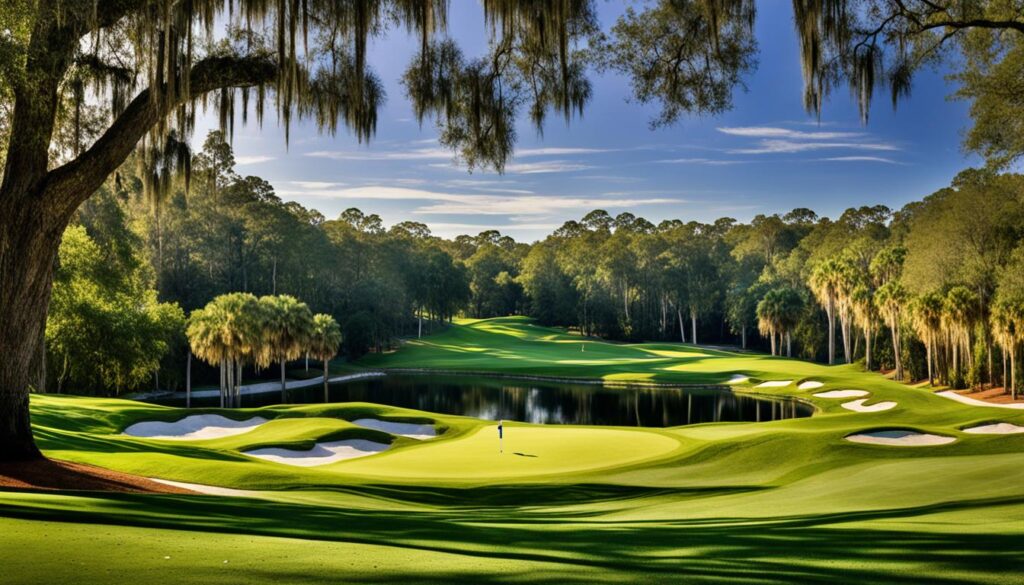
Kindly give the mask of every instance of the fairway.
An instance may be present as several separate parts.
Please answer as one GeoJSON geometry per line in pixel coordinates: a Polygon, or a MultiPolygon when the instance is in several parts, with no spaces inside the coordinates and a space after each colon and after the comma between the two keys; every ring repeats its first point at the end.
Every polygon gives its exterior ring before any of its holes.
{"type": "Polygon", "coordinates": [[[127,572],[168,582],[375,582],[385,569],[389,580],[549,583],[619,581],[886,582],[923,579],[933,583],[1024,582],[1019,544],[1024,536],[1024,434],[971,434],[961,429],[987,423],[1024,424],[1024,412],[966,405],[847,366],[827,367],[793,360],[673,344],[616,345],[585,339],[518,318],[460,322],[445,332],[357,364],[367,370],[444,369],[602,380],[715,384],[743,374],[751,379],[729,385],[734,391],[796,396],[818,408],[813,417],[757,423],[715,423],[659,429],[506,423],[500,454],[495,422],[364,403],[281,406],[239,410],[193,409],[190,414],[221,415],[237,421],[267,421],[239,434],[198,440],[146,439],[119,434],[132,423],[180,420],[183,410],[118,400],[34,395],[33,414],[38,440],[50,456],[151,477],[245,490],[246,497],[0,492],[1,530],[10,535],[0,553],[9,583],[37,583],[39,555],[27,545],[43,538],[71,561],[47,581],[72,583],[83,570],[91,582],[121,583],[127,572]],[[244,451],[270,447],[307,450],[318,442],[361,439],[389,445],[384,452],[321,466],[296,467],[245,456],[244,451]],[[952,443],[911,447],[852,443],[847,436],[885,429],[904,429],[951,438],[952,443]],[[840,407],[855,396],[850,389],[869,393],[860,400],[896,402],[897,407],[879,412],[856,412],[840,407]],[[381,428],[434,428],[438,436],[419,440],[352,424],[368,419],[381,428]],[[767,379],[793,382],[758,388],[767,379]]]}

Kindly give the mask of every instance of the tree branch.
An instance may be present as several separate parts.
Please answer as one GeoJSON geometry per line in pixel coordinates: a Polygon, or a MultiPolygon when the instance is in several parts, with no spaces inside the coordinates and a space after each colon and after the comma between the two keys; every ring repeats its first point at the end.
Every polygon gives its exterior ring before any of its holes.
{"type": "MultiPolygon", "coordinates": [[[[161,107],[150,98],[150,88],[138,94],[125,110],[93,145],[74,160],[50,172],[46,179],[43,196],[52,202],[58,217],[67,217],[105,181],[124,161],[142,138],[156,123],[184,101],[161,107]]],[[[211,57],[198,62],[192,69],[190,76],[191,100],[214,90],[233,87],[248,87],[272,81],[278,73],[277,63],[269,57],[211,57]]]]}

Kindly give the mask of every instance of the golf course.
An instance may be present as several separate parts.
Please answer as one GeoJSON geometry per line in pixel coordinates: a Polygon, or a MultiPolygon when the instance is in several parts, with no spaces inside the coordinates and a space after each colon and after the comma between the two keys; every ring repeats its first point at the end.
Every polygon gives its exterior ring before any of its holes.
{"type": "Polygon", "coordinates": [[[792,397],[815,406],[814,416],[766,422],[714,423],[662,428],[524,424],[505,420],[500,446],[495,422],[365,403],[278,405],[254,409],[180,409],[121,399],[32,395],[31,411],[36,440],[47,457],[170,482],[183,492],[162,494],[13,490],[0,491],[0,561],[5,583],[377,583],[735,582],[1024,583],[1024,432],[1024,409],[968,405],[849,366],[825,366],[786,358],[673,343],[629,344],[602,342],[513,317],[458,321],[444,331],[344,366],[344,371],[428,371],[561,378],[592,382],[720,387],[722,392],[792,397]],[[381,446],[357,458],[328,458],[321,462],[292,457],[339,444],[381,446]],[[230,419],[206,435],[171,437],[176,422],[198,416],[210,421],[230,419]],[[150,437],[130,434],[145,427],[150,437]]]}

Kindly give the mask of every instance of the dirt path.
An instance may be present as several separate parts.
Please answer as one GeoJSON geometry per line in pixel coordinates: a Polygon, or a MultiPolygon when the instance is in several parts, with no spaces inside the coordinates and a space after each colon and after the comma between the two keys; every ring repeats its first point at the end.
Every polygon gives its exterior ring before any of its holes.
{"type": "Polygon", "coordinates": [[[25,462],[0,462],[0,489],[82,490],[133,493],[193,494],[197,492],[181,487],[159,483],[146,478],[88,465],[47,459],[25,462]]]}

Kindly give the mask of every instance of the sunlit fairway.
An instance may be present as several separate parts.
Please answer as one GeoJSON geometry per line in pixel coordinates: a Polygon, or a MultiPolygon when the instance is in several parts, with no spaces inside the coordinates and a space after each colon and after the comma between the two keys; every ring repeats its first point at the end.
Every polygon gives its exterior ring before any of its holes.
{"type": "Polygon", "coordinates": [[[147,582],[178,583],[501,582],[837,582],[1024,583],[1024,435],[967,434],[961,429],[984,423],[1024,424],[1023,411],[969,406],[845,366],[828,367],[788,359],[665,343],[629,345],[599,342],[510,318],[462,322],[439,334],[356,364],[368,369],[431,369],[615,381],[724,385],[739,374],[750,379],[731,386],[735,391],[797,396],[819,408],[815,417],[762,423],[719,423],[660,429],[508,424],[501,454],[494,422],[361,403],[289,406],[231,410],[194,409],[187,414],[218,413],[240,421],[257,415],[270,421],[247,432],[219,439],[180,441],[135,438],[120,434],[132,422],[181,419],[187,411],[119,400],[34,395],[33,412],[38,442],[49,456],[162,479],[247,490],[249,497],[0,492],[0,562],[4,583],[147,582]],[[360,438],[391,445],[382,453],[316,467],[297,467],[250,458],[242,452],[266,446],[308,450],[317,442],[360,438]],[[956,439],[945,445],[906,447],[852,443],[846,436],[883,429],[904,429],[956,439]],[[434,425],[438,437],[420,441],[352,425],[359,418],[434,425]],[[851,412],[840,405],[856,398],[818,398],[815,393],[862,389],[867,405],[892,400],[898,406],[882,412],[851,412]],[[792,384],[756,388],[769,379],[792,384]],[[803,381],[820,381],[821,387],[799,389],[803,381]],[[44,562],[57,553],[65,563],[44,562]]]}

